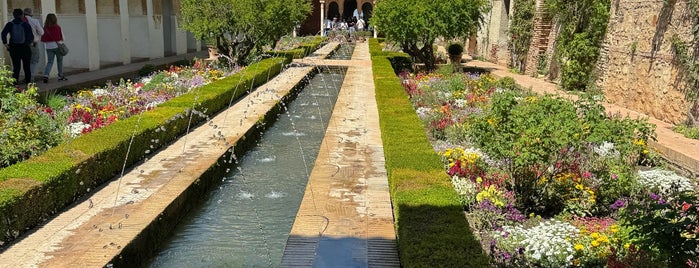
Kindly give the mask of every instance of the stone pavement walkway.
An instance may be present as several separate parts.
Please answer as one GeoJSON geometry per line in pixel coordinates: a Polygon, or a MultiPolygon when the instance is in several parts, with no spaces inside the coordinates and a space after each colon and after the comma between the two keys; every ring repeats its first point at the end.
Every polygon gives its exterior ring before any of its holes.
{"type": "Polygon", "coordinates": [[[398,256],[390,195],[380,130],[378,111],[375,95],[368,43],[357,43],[351,60],[347,61],[312,59],[304,59],[295,62],[310,64],[337,65],[349,66],[313,170],[310,176],[304,196],[284,252],[281,267],[400,267],[398,256]]]}
{"type": "MultiPolygon", "coordinates": [[[[657,126],[656,130],[657,140],[649,142],[649,145],[665,157],[671,162],[682,169],[695,175],[699,174],[699,141],[687,138],[680,134],[676,133],[671,129],[673,125],[636,111],[631,110],[609,103],[602,103],[609,113],[618,113],[622,115],[628,115],[633,118],[647,118],[649,122],[657,126]]],[[[497,77],[512,77],[520,85],[526,88],[531,88],[533,92],[541,94],[553,94],[572,100],[576,100],[577,96],[560,90],[557,85],[542,79],[536,78],[526,75],[515,74],[508,71],[507,67],[488,62],[473,60],[468,62],[464,65],[489,69],[492,74],[497,77]]]]}

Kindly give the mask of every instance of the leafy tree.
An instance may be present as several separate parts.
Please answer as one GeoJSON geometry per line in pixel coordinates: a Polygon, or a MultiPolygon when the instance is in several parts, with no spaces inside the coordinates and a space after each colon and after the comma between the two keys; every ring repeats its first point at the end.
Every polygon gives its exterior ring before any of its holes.
{"type": "Polygon", "coordinates": [[[217,47],[221,52],[230,56],[236,64],[245,64],[247,59],[252,53],[261,51],[264,46],[275,46],[279,39],[290,32],[294,26],[300,24],[307,16],[311,10],[310,0],[182,0],[181,10],[184,23],[183,27],[193,33],[195,37],[217,47]]]}
{"type": "Polygon", "coordinates": [[[436,61],[433,49],[434,41],[440,36],[449,39],[469,36],[477,30],[483,19],[483,13],[488,9],[487,0],[434,0],[430,1],[416,0],[383,0],[377,2],[371,20],[371,24],[375,25],[377,30],[385,35],[388,40],[400,44],[402,50],[410,55],[418,62],[422,62],[428,70],[434,70],[436,61]]]}

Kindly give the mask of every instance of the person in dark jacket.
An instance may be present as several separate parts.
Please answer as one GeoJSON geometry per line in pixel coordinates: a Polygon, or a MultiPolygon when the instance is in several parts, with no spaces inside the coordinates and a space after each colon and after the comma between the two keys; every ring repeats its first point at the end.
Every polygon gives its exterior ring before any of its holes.
{"type": "Polygon", "coordinates": [[[20,9],[13,9],[13,15],[14,19],[6,24],[1,33],[2,34],[1,38],[4,45],[9,51],[12,62],[13,72],[13,77],[15,80],[15,85],[18,84],[20,69],[21,67],[23,69],[25,77],[25,83],[29,84],[32,80],[31,76],[30,63],[32,54],[31,53],[31,45],[34,41],[34,37],[31,26],[26,22],[23,21],[24,12],[20,9]],[[19,35],[12,34],[8,40],[7,35],[12,33],[15,25],[19,25],[23,28],[24,38],[19,35]]]}

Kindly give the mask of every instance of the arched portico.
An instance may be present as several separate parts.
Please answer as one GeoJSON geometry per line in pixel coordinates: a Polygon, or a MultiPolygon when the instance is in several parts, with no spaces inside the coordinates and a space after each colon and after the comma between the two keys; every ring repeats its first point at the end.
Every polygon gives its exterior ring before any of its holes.
{"type": "Polygon", "coordinates": [[[354,15],[355,17],[355,11],[358,12],[357,7],[357,1],[355,0],[345,0],[343,4],[343,9],[344,11],[342,15],[342,19],[347,21],[351,20],[354,15]]]}
{"type": "Polygon", "coordinates": [[[340,7],[336,1],[332,1],[334,2],[330,2],[327,9],[327,14],[328,14],[327,18],[331,20],[335,18],[341,19],[341,12],[340,7]]]}
{"type": "MultiPolygon", "coordinates": [[[[34,17],[43,23],[48,13],[55,13],[63,30],[64,39],[71,50],[69,55],[63,61],[64,69],[69,71],[80,70],[94,70],[143,60],[161,58],[168,55],[183,55],[189,52],[201,50],[201,42],[195,40],[192,35],[182,28],[179,12],[180,8],[180,0],[95,0],[91,1],[59,0],[0,0],[0,10],[11,11],[15,8],[33,8],[34,17]]],[[[43,44],[39,44],[40,63],[37,67],[34,75],[43,75],[43,67],[46,60],[43,44]]],[[[9,12],[0,12],[2,20],[9,21],[9,12]]],[[[9,55],[0,51],[0,58],[9,59],[9,55]]],[[[51,76],[55,75],[56,68],[53,67],[51,76]]]]}

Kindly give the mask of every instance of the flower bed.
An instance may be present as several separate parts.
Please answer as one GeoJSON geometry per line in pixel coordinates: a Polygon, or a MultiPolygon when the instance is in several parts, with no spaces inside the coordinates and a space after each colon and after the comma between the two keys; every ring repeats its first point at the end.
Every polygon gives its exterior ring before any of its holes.
{"type": "Polygon", "coordinates": [[[512,79],[497,80],[489,75],[402,74],[403,84],[437,151],[441,154],[447,171],[465,209],[472,228],[479,238],[483,248],[491,257],[492,264],[499,267],[636,267],[641,264],[647,267],[691,267],[697,264],[699,203],[691,180],[657,168],[638,172],[638,164],[648,164],[652,154],[648,149],[647,140],[653,138],[653,127],[645,121],[626,118],[606,113],[598,100],[588,96],[572,102],[548,95],[540,96],[519,89],[512,79]]]}
{"type": "MultiPolygon", "coordinates": [[[[154,73],[136,82],[122,80],[117,84],[108,84],[104,88],[86,89],[70,96],[51,96],[48,106],[36,102],[38,96],[36,87],[30,85],[24,92],[15,92],[16,88],[3,85],[0,99],[4,103],[0,117],[0,127],[3,131],[0,135],[0,167],[4,167],[38,154],[62,142],[130,117],[152,109],[164,102],[194,89],[229,76],[237,71],[198,61],[191,67],[181,67],[173,66],[166,70],[154,73]]],[[[8,71],[3,68],[0,76],[7,77],[8,71]]]]}

